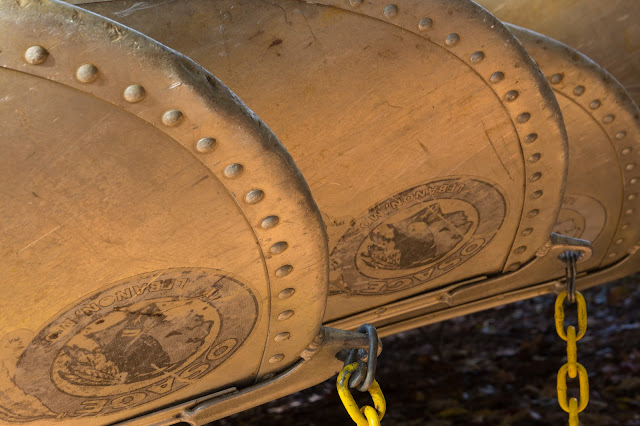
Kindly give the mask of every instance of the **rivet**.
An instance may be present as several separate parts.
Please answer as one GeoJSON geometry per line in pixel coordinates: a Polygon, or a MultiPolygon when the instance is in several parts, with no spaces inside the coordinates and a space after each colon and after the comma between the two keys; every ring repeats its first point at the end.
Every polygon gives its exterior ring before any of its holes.
{"type": "Polygon", "coordinates": [[[589,104],[589,107],[593,110],[598,109],[601,105],[601,104],[600,100],[596,100],[598,99],[594,100],[589,104]]]}
{"type": "Polygon", "coordinates": [[[351,6],[356,7],[360,6],[363,2],[363,0],[349,0],[349,4],[350,2],[351,6]]]}
{"type": "Polygon", "coordinates": [[[261,223],[261,227],[264,229],[269,229],[275,227],[279,222],[279,217],[277,216],[271,215],[273,216],[268,216],[262,219],[261,223]]]}
{"type": "Polygon", "coordinates": [[[536,133],[530,133],[532,134],[528,134],[525,138],[525,143],[531,143],[537,140],[538,136],[538,134],[536,133]]]}
{"type": "Polygon", "coordinates": [[[178,110],[168,110],[163,114],[162,118],[162,122],[165,126],[169,127],[173,127],[179,124],[182,120],[184,116],[182,112],[178,110]]]}
{"type": "Polygon", "coordinates": [[[537,190],[539,191],[536,191],[531,194],[531,198],[533,199],[537,199],[541,197],[543,193],[543,191],[541,190],[537,190]]]}
{"type": "Polygon", "coordinates": [[[619,245],[623,243],[624,241],[621,237],[619,240],[618,238],[615,242],[616,245],[619,245]]]}
{"type": "Polygon", "coordinates": [[[459,34],[455,33],[451,33],[446,37],[445,42],[448,46],[454,46],[459,43],[460,39],[460,38],[459,34]]]}
{"type": "Polygon", "coordinates": [[[523,113],[522,113],[517,117],[517,121],[522,124],[527,122],[530,118],[531,115],[527,112],[523,113]]]}
{"type": "Polygon", "coordinates": [[[637,184],[639,181],[639,179],[637,178],[633,178],[629,180],[630,184],[637,184]]]}
{"type": "Polygon", "coordinates": [[[231,179],[239,177],[243,172],[244,168],[242,164],[236,163],[234,163],[229,165],[225,168],[223,174],[224,172],[225,177],[231,179]]]}
{"type": "Polygon", "coordinates": [[[129,85],[125,90],[123,95],[125,100],[132,103],[140,102],[146,96],[146,92],[143,86],[139,85],[129,85]]]}
{"type": "Polygon", "coordinates": [[[623,155],[627,155],[631,153],[632,149],[631,147],[626,147],[622,149],[621,152],[623,155]]]}
{"type": "Polygon", "coordinates": [[[617,253],[613,252],[608,255],[610,258],[616,257],[617,253]]]}
{"type": "Polygon", "coordinates": [[[472,54],[470,59],[472,63],[477,63],[481,62],[484,58],[485,56],[483,52],[481,51],[477,51],[472,54]]]}
{"type": "Polygon", "coordinates": [[[280,278],[284,277],[288,275],[292,272],[294,266],[290,265],[284,265],[282,266],[276,270],[275,275],[280,278]]]}
{"type": "Polygon", "coordinates": [[[634,209],[628,209],[625,211],[625,215],[632,215],[634,213],[634,209]]]}
{"type": "Polygon", "coordinates": [[[627,224],[624,224],[621,226],[621,230],[625,230],[629,228],[630,226],[630,224],[626,223],[627,224]]]}
{"type": "Polygon", "coordinates": [[[277,242],[271,246],[270,251],[270,253],[275,254],[279,254],[285,251],[288,247],[288,243],[284,241],[279,241],[281,242],[277,242]]]}
{"type": "Polygon", "coordinates": [[[527,213],[527,217],[532,218],[538,215],[539,214],[539,210],[537,209],[533,209],[527,213]]]}
{"type": "Polygon", "coordinates": [[[277,316],[277,319],[282,321],[286,320],[290,318],[294,315],[294,311],[292,310],[286,310],[282,312],[277,316]]]}
{"type": "Polygon", "coordinates": [[[249,204],[255,204],[259,202],[263,199],[265,194],[262,190],[258,189],[256,189],[249,191],[245,196],[245,202],[249,204]]]}
{"type": "Polygon", "coordinates": [[[425,31],[423,30],[431,29],[433,25],[433,21],[431,18],[425,17],[419,21],[418,27],[419,29],[425,31]]]}
{"type": "Polygon", "coordinates": [[[585,91],[585,87],[581,85],[574,87],[573,94],[576,96],[581,96],[585,91]]]}
{"type": "Polygon", "coordinates": [[[77,69],[76,74],[76,79],[83,83],[88,83],[92,82],[96,80],[98,76],[98,70],[96,66],[92,64],[83,64],[77,69]]]}
{"type": "Polygon", "coordinates": [[[291,336],[289,332],[282,332],[278,334],[274,337],[274,339],[275,341],[280,342],[287,340],[291,337],[291,336]]]}
{"type": "Polygon", "coordinates": [[[283,360],[285,356],[284,355],[284,354],[279,353],[281,354],[277,354],[270,357],[268,361],[273,364],[277,363],[283,360]]]}
{"type": "Polygon", "coordinates": [[[201,139],[196,143],[195,147],[196,151],[200,152],[201,153],[207,153],[212,151],[216,147],[217,143],[216,139],[210,137],[206,137],[201,139]]]}
{"type": "Polygon", "coordinates": [[[522,236],[527,236],[532,234],[533,230],[533,228],[525,228],[521,233],[522,236]]]}
{"type": "Polygon", "coordinates": [[[636,164],[634,163],[630,163],[625,166],[625,170],[629,171],[633,170],[636,166],[636,164]]]}
{"type": "Polygon", "coordinates": [[[517,262],[516,262],[512,264],[507,268],[508,271],[513,272],[517,270],[521,265],[521,263],[517,262]]]}
{"type": "Polygon", "coordinates": [[[563,79],[563,74],[558,73],[551,76],[550,80],[552,84],[556,84],[560,83],[563,79]]]}
{"type": "Polygon", "coordinates": [[[499,71],[495,72],[490,76],[490,81],[493,83],[497,83],[503,80],[504,78],[504,73],[499,71]]]}
{"type": "Polygon", "coordinates": [[[625,131],[621,131],[617,133],[615,137],[616,137],[617,140],[621,140],[626,137],[627,132],[625,131]]]}
{"type": "Polygon", "coordinates": [[[398,11],[398,9],[397,5],[393,4],[388,4],[384,9],[384,14],[387,18],[391,18],[397,15],[398,11]]]}
{"type": "Polygon", "coordinates": [[[516,90],[513,90],[509,91],[505,94],[504,99],[509,102],[513,101],[517,99],[519,95],[519,92],[516,90]]]}
{"type": "Polygon", "coordinates": [[[526,251],[526,246],[520,246],[514,250],[514,253],[519,254],[521,254],[526,251]]]}
{"type": "Polygon", "coordinates": [[[609,115],[604,116],[602,121],[606,124],[612,123],[614,121],[615,117],[613,114],[609,114],[609,115]]]}
{"type": "Polygon", "coordinates": [[[295,289],[293,288],[286,288],[279,293],[278,297],[283,300],[286,299],[290,298],[295,293],[295,289]]]}
{"type": "Polygon", "coordinates": [[[631,194],[627,196],[627,199],[631,201],[636,199],[637,198],[637,194],[631,194]]]}
{"type": "Polygon", "coordinates": [[[529,180],[532,182],[534,182],[540,179],[542,175],[540,172],[537,172],[533,174],[529,177],[529,180]]]}
{"type": "Polygon", "coordinates": [[[24,58],[26,62],[32,65],[37,65],[43,63],[47,58],[49,53],[43,46],[35,45],[30,47],[26,50],[24,54],[24,58]]]}
{"type": "Polygon", "coordinates": [[[535,153],[531,155],[528,160],[529,162],[534,163],[540,160],[541,156],[541,154],[539,153],[535,153]]]}

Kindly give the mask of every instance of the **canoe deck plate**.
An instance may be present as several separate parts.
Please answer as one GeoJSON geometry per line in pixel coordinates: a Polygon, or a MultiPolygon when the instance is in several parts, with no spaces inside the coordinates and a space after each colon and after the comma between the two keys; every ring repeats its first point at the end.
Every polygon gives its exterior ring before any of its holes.
{"type": "Polygon", "coordinates": [[[64,420],[68,423],[86,424],[86,416],[98,416],[101,423],[114,422],[204,393],[254,382],[294,364],[319,332],[326,302],[328,257],[323,223],[304,179],[274,134],[215,77],[183,56],[138,33],[90,12],[57,1],[0,2],[0,85],[3,89],[0,111],[3,212],[1,269],[4,284],[0,307],[0,420],[12,422],[64,420]]]}

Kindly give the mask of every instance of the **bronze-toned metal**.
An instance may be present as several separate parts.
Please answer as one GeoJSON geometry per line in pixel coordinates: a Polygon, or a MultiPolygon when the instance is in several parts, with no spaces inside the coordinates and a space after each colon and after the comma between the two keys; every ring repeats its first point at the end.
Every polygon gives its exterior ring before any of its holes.
{"type": "Polygon", "coordinates": [[[586,55],[613,74],[625,87],[637,104],[640,104],[640,2],[633,0],[612,0],[608,1],[596,0],[481,0],[477,1],[502,20],[543,34],[568,45],[586,55]]]}
{"type": "Polygon", "coordinates": [[[549,237],[561,203],[566,169],[566,138],[558,107],[549,85],[517,41],[499,21],[469,0],[402,1],[397,3],[333,1],[314,2],[290,1],[263,2],[195,0],[141,4],[132,1],[83,4],[88,8],[138,30],[183,53],[214,72],[278,134],[307,179],[327,226],[331,256],[330,295],[325,320],[331,321],[454,283],[515,270],[530,261],[549,237]]]}
{"type": "Polygon", "coordinates": [[[3,278],[0,314],[0,417],[1,421],[79,424],[113,422],[221,389],[250,386],[299,362],[300,355],[319,333],[327,295],[328,254],[322,221],[304,179],[274,134],[215,77],[185,57],[130,29],[78,8],[52,0],[0,1],[0,119],[2,216],[0,270],[3,278]]]}
{"type": "Polygon", "coordinates": [[[579,265],[581,271],[596,270],[611,265],[636,252],[640,247],[640,124],[640,111],[622,85],[604,69],[579,52],[548,37],[519,27],[509,26],[538,64],[553,88],[561,108],[569,139],[569,172],[564,200],[555,231],[567,235],[592,241],[594,254],[590,260],[579,265]]]}

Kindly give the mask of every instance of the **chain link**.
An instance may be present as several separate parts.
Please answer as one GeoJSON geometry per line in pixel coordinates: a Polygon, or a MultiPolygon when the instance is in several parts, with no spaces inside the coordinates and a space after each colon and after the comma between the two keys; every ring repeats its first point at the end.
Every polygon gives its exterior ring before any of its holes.
{"type": "Polygon", "coordinates": [[[564,302],[567,298],[568,292],[564,291],[557,296],[555,307],[555,320],[556,330],[561,339],[567,341],[567,362],[560,369],[557,376],[557,392],[559,404],[562,409],[569,414],[569,426],[579,426],[578,413],[583,411],[587,406],[589,399],[589,390],[588,375],[584,366],[577,362],[577,347],[576,342],[585,335],[587,327],[587,312],[585,299],[580,292],[575,291],[575,283],[571,284],[570,281],[575,279],[575,273],[571,277],[570,266],[567,269],[567,287],[570,292],[572,284],[575,292],[575,301],[577,304],[578,330],[572,325],[565,330],[564,322],[565,318],[564,306],[564,302]],[[573,397],[567,402],[567,376],[572,379],[578,378],[579,382],[579,400],[573,397]]]}
{"type": "MultiPolygon", "coordinates": [[[[344,367],[339,374],[337,380],[337,387],[338,393],[348,413],[357,426],[380,426],[380,423],[386,411],[386,402],[381,389],[377,381],[373,380],[368,389],[374,403],[374,407],[366,406],[359,408],[352,395],[349,389],[349,378],[357,369],[359,363],[355,362],[344,367]]],[[[375,356],[375,354],[369,354],[369,356],[375,356]]]]}

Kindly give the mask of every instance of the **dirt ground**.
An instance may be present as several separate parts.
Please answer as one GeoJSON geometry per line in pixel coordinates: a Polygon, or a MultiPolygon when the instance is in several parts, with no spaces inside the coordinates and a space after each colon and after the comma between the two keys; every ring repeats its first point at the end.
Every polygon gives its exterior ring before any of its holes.
{"type": "MultiPolygon", "coordinates": [[[[388,407],[382,425],[425,425],[434,426],[467,425],[471,426],[500,425],[527,426],[567,424],[567,416],[558,405],[556,397],[556,372],[566,359],[566,345],[556,334],[553,317],[554,294],[518,303],[424,327],[383,339],[384,349],[378,361],[377,379],[385,395],[388,407]]],[[[640,274],[583,292],[587,301],[589,318],[586,336],[578,342],[578,360],[589,372],[590,404],[580,416],[580,425],[640,425],[640,274]]],[[[309,389],[214,423],[218,426],[267,425],[354,425],[338,399],[334,378],[309,389]]],[[[367,394],[355,398],[363,403],[369,403],[367,394]]],[[[570,389],[577,387],[569,380],[570,389]]]]}

